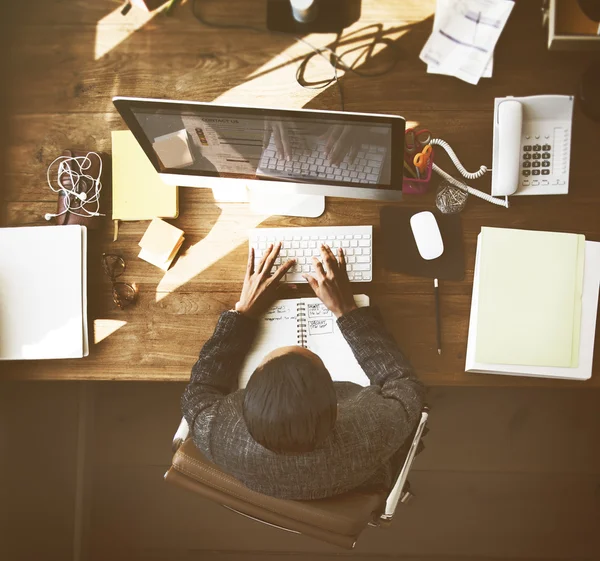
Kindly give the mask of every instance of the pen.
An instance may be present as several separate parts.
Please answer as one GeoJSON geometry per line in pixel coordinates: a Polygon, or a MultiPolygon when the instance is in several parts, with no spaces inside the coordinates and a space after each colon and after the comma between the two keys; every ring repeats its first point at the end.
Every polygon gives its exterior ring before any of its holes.
{"type": "Polygon", "coordinates": [[[404,162],[404,166],[410,175],[414,178],[416,178],[416,176],[415,174],[409,166],[405,160],[404,162]]]}
{"type": "Polygon", "coordinates": [[[436,328],[437,346],[438,354],[441,355],[441,327],[440,314],[439,291],[439,285],[438,280],[436,277],[434,280],[435,306],[436,324],[436,328]]]}

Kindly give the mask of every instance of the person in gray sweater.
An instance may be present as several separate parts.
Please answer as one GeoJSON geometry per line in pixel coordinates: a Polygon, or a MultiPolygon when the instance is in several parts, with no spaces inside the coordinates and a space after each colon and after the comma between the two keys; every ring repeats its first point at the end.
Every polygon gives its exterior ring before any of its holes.
{"type": "Polygon", "coordinates": [[[267,355],[254,372],[245,389],[238,389],[238,377],[244,360],[254,341],[260,316],[276,299],[275,291],[281,279],[294,262],[288,261],[270,274],[280,249],[279,245],[269,247],[258,265],[254,267],[254,252],[250,252],[241,296],[234,310],[222,313],[213,334],[201,351],[181,400],[182,410],[195,444],[206,457],[252,490],[278,498],[304,500],[324,498],[362,487],[376,485],[389,489],[393,484],[403,452],[417,426],[424,403],[424,387],[373,307],[356,308],[346,271],[344,254],[340,247],[337,259],[329,247],[321,246],[321,260],[313,258],[315,274],[304,276],[317,296],[335,316],[340,330],[371,383],[367,388],[348,382],[334,382],[319,357],[305,348],[296,346],[279,348],[267,355]]]}

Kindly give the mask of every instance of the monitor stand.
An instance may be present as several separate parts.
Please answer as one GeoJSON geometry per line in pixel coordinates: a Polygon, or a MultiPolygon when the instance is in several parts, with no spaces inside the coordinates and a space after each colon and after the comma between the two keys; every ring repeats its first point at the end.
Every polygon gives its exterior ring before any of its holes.
{"type": "Polygon", "coordinates": [[[268,194],[259,193],[250,191],[250,207],[252,212],[256,214],[269,215],[275,215],[314,218],[321,216],[325,209],[325,197],[316,195],[301,195],[297,194],[278,197],[268,194]]]}
{"type": "Polygon", "coordinates": [[[242,202],[250,204],[250,209],[253,214],[266,215],[275,215],[314,218],[321,216],[325,209],[325,196],[293,194],[282,194],[273,190],[263,188],[259,189],[245,186],[237,186],[229,185],[222,188],[212,188],[213,195],[216,202],[242,202]]]}

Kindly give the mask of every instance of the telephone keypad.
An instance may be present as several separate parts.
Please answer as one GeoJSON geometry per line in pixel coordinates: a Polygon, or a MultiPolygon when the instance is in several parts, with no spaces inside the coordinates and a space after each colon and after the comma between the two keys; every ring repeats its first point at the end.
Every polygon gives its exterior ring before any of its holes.
{"type": "Polygon", "coordinates": [[[551,166],[552,156],[551,151],[553,147],[549,144],[527,144],[522,146],[522,159],[521,164],[523,180],[521,180],[523,186],[530,185],[535,186],[541,184],[536,178],[531,181],[528,177],[533,176],[547,176],[551,175],[551,166]]]}

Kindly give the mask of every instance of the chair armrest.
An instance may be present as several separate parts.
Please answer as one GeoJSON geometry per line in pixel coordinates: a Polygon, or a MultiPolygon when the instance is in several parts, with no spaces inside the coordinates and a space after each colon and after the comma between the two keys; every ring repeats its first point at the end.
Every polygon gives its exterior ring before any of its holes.
{"type": "Polygon", "coordinates": [[[178,428],[173,438],[172,447],[173,452],[176,452],[183,443],[189,436],[189,427],[185,418],[182,418],[178,428]]]}
{"type": "Polygon", "coordinates": [[[422,411],[420,421],[404,463],[393,488],[387,498],[384,512],[380,518],[385,521],[390,521],[395,512],[398,503],[402,496],[403,491],[406,484],[409,473],[428,419],[428,409],[426,408],[422,411]]]}

